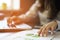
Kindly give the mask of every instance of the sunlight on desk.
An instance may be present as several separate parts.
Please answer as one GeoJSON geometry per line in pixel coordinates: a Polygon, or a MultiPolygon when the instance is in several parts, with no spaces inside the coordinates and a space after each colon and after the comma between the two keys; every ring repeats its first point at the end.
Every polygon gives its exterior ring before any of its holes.
{"type": "Polygon", "coordinates": [[[34,30],[29,30],[18,32],[10,34],[8,34],[10,35],[2,38],[1,39],[4,40],[50,40],[55,36],[50,35],[47,37],[41,37],[37,36],[37,31],[39,30],[36,29],[32,29],[34,30]],[[28,36],[28,34],[29,34],[29,35],[28,36]],[[4,38],[5,39],[3,39],[3,38],[4,38]]]}

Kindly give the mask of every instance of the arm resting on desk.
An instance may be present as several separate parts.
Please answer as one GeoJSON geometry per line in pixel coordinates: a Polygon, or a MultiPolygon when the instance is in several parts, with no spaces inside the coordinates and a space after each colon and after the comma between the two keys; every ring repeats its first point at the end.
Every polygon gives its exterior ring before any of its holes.
{"type": "Polygon", "coordinates": [[[17,18],[16,16],[10,17],[7,21],[8,22],[8,26],[9,26],[9,24],[13,24],[12,26],[15,26],[16,24],[21,24],[22,23],[28,22],[31,21],[33,19],[36,18],[37,15],[38,9],[40,6],[39,0],[36,0],[36,1],[26,13],[19,16],[17,18]],[[12,23],[13,22],[13,23],[12,23]],[[15,24],[15,25],[14,25],[15,24]]]}

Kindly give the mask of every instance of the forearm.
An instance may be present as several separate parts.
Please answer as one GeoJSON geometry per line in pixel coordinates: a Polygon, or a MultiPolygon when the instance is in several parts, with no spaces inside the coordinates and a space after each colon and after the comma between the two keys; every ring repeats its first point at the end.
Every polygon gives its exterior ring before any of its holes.
{"type": "Polygon", "coordinates": [[[32,20],[37,17],[38,8],[40,4],[39,5],[39,0],[36,0],[36,1],[26,13],[14,18],[14,17],[9,18],[8,22],[8,24],[13,22],[11,21],[14,21],[14,23],[23,23],[28,22],[32,20]]]}
{"type": "Polygon", "coordinates": [[[36,0],[36,1],[26,13],[19,16],[19,18],[24,19],[22,20],[32,21],[30,20],[36,17],[38,12],[38,8],[40,7],[39,4],[40,6],[39,0],[36,0]]]}

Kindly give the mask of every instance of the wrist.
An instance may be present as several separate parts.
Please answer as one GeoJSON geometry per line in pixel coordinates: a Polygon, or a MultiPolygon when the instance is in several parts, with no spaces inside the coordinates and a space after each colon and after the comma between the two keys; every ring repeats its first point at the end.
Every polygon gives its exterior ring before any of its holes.
{"type": "Polygon", "coordinates": [[[54,20],[54,21],[56,25],[56,30],[58,27],[58,25],[57,20],[54,20]]]}

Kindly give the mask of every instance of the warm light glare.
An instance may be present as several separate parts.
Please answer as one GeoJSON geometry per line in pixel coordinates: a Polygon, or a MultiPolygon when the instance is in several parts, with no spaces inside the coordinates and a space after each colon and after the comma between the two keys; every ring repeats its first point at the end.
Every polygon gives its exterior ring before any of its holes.
{"type": "Polygon", "coordinates": [[[2,10],[3,9],[2,4],[5,3],[6,3],[7,7],[7,10],[11,10],[11,9],[15,10],[19,10],[20,8],[20,0],[0,0],[0,10],[2,10]],[[12,4],[12,2],[13,2],[13,3],[12,4]]]}

